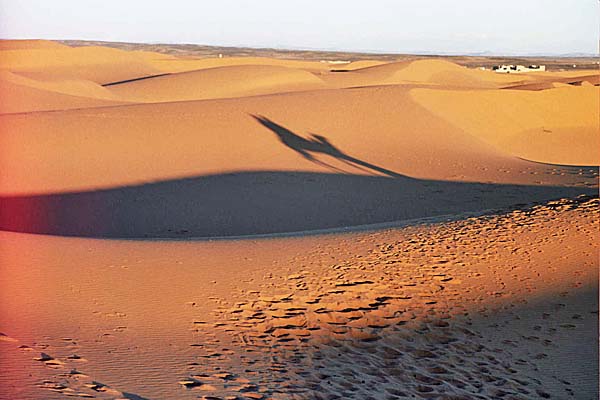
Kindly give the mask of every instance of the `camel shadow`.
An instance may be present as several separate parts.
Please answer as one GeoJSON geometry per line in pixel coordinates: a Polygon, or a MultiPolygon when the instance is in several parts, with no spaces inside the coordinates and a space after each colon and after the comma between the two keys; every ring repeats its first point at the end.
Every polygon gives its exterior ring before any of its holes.
{"type": "MultiPolygon", "coordinates": [[[[0,196],[0,230],[56,235],[113,238],[210,238],[314,231],[452,215],[511,207],[518,203],[541,202],[559,198],[596,193],[594,188],[447,181],[418,179],[401,175],[346,154],[323,136],[313,135],[307,139],[262,116],[252,116],[261,124],[276,134],[283,144],[309,161],[324,165],[315,155],[330,157],[349,165],[366,170],[369,174],[335,173],[309,171],[253,170],[178,178],[106,188],[54,193],[0,196]]],[[[578,167],[564,167],[568,173],[577,173],[578,167]]]]}
{"type": "Polygon", "coordinates": [[[323,154],[334,158],[348,165],[373,175],[382,174],[386,176],[395,178],[404,177],[403,175],[367,162],[351,156],[345,153],[336,147],[324,136],[315,134],[311,134],[309,140],[278,124],[264,116],[251,114],[254,119],[277,135],[281,143],[293,150],[306,159],[314,163],[335,171],[346,174],[347,172],[340,169],[332,165],[315,158],[315,154],[323,154]]]}

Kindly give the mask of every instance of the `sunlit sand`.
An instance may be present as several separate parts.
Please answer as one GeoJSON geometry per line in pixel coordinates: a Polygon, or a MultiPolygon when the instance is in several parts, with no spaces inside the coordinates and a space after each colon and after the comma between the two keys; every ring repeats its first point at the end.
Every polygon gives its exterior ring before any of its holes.
{"type": "Polygon", "coordinates": [[[341,64],[306,60],[259,57],[199,58],[95,46],[71,47],[52,41],[0,41],[0,398],[23,399],[62,399],[66,396],[111,399],[391,399],[398,398],[461,399],[598,398],[598,253],[599,75],[597,70],[506,74],[466,67],[440,57],[406,61],[364,60],[341,64]]]}

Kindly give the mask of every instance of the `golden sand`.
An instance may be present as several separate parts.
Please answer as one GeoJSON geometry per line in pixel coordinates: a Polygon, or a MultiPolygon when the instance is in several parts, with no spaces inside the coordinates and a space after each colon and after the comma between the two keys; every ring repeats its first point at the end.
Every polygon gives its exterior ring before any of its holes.
{"type": "Polygon", "coordinates": [[[504,75],[464,67],[442,59],[390,62],[362,60],[347,64],[249,57],[201,59],[102,47],[71,47],[48,41],[2,41],[0,48],[0,366],[0,399],[63,399],[67,396],[109,399],[384,399],[598,398],[598,198],[599,130],[598,73],[594,71],[504,75]]]}

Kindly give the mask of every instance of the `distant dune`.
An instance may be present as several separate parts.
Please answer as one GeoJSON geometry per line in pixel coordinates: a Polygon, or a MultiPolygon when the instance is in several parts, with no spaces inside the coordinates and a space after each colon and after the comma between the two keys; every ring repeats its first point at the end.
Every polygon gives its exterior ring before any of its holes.
{"type": "Polygon", "coordinates": [[[181,72],[220,67],[250,65],[258,65],[293,68],[316,72],[326,72],[333,66],[327,63],[311,61],[292,60],[250,56],[244,57],[206,58],[166,58],[162,55],[159,57],[151,57],[149,52],[144,57],[156,68],[164,72],[181,72]]]}
{"type": "Polygon", "coordinates": [[[51,74],[57,77],[87,79],[102,84],[134,78],[159,73],[159,71],[146,62],[144,57],[120,50],[102,47],[62,48],[44,48],[2,50],[0,61],[0,70],[7,70],[13,72],[19,72],[51,74]]]}
{"type": "Polygon", "coordinates": [[[490,71],[484,71],[465,68],[451,62],[439,59],[423,60],[376,65],[356,70],[354,72],[365,74],[369,78],[374,78],[386,83],[429,83],[462,87],[478,87],[487,88],[494,87],[499,83],[503,83],[527,80],[531,78],[524,76],[509,76],[496,74],[490,71]]]}
{"type": "Polygon", "coordinates": [[[289,92],[297,90],[312,90],[325,88],[326,84],[315,75],[306,71],[284,67],[265,65],[236,65],[234,66],[218,67],[165,75],[153,78],[134,81],[110,86],[110,91],[121,98],[131,101],[152,102],[160,102],[248,96],[273,93],[282,91],[289,92]]]}
{"type": "Polygon", "coordinates": [[[20,50],[43,49],[67,49],[70,47],[54,41],[46,40],[0,40],[0,51],[7,50],[20,50]]]}
{"type": "Polygon", "coordinates": [[[29,207],[58,217],[67,225],[62,228],[45,225],[30,229],[51,233],[121,236],[171,236],[171,232],[184,229],[188,236],[235,235],[342,227],[498,207],[525,190],[529,199],[547,200],[554,193],[589,191],[596,183],[594,170],[577,168],[598,164],[598,100],[596,87],[580,84],[593,82],[593,77],[539,75],[500,74],[463,67],[442,59],[385,63],[363,61],[349,64],[256,58],[181,59],[170,55],[96,47],[71,48],[39,42],[8,45],[2,52],[0,85],[7,98],[0,105],[3,133],[0,138],[2,178],[0,192],[5,198],[1,227],[27,231],[29,223],[14,221],[14,211],[29,207]],[[98,221],[82,230],[71,228],[86,209],[98,221]],[[496,198],[474,195],[472,183],[489,185],[496,198]],[[436,193],[454,192],[460,206],[442,202],[436,193]],[[240,190],[251,203],[221,202],[218,197],[236,199],[240,190]],[[240,223],[223,228],[222,212],[232,215],[240,223]],[[244,205],[257,204],[254,216],[248,220],[242,214],[244,205]],[[148,199],[148,207],[134,212],[137,195],[148,199]],[[199,198],[206,198],[201,212],[189,212],[199,198]],[[93,228],[102,221],[117,224],[110,228],[93,228]],[[352,193],[353,186],[370,188],[364,192],[352,193]],[[418,198],[433,199],[430,205],[419,204],[418,198]],[[540,162],[568,165],[560,169],[540,162]],[[157,219],[145,214],[156,212],[157,219]]]}
{"type": "Polygon", "coordinates": [[[95,107],[122,104],[127,103],[116,98],[109,92],[100,86],[89,81],[79,80],[47,82],[30,79],[7,72],[0,72],[0,113],[22,113],[38,111],[45,111],[95,107]]]}

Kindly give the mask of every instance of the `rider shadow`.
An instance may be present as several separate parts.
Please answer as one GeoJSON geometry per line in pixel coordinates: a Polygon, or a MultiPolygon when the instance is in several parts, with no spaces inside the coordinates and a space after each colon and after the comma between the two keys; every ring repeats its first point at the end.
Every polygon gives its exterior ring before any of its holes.
{"type": "Polygon", "coordinates": [[[276,134],[282,143],[299,154],[306,159],[317,164],[342,173],[347,173],[336,167],[315,158],[313,154],[325,154],[363,171],[372,173],[377,172],[386,176],[396,178],[405,177],[402,175],[351,156],[343,152],[332,144],[326,137],[312,133],[308,139],[298,135],[286,128],[263,116],[251,114],[253,118],[276,134]]]}

